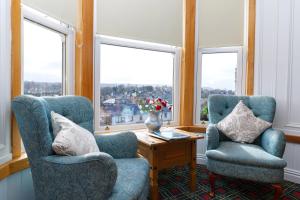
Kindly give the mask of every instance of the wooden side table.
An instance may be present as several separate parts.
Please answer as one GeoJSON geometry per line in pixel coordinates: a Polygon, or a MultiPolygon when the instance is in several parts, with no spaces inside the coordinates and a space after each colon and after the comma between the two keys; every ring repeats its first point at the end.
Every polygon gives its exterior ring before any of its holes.
{"type": "Polygon", "coordinates": [[[139,131],[135,131],[139,142],[138,145],[138,154],[142,156],[147,159],[150,165],[150,180],[151,194],[152,200],[156,200],[159,198],[158,183],[158,172],[161,170],[171,168],[176,166],[180,166],[189,165],[190,169],[190,187],[191,191],[196,191],[196,140],[204,138],[204,134],[198,134],[190,132],[178,130],[175,131],[191,136],[188,139],[176,140],[169,142],[153,137],[148,134],[147,130],[141,130],[139,131]]]}

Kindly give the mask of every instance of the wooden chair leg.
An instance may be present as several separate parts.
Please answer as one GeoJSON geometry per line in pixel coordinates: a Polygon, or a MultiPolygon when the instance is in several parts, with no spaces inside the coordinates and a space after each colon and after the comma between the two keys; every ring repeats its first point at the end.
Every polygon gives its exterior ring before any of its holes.
{"type": "Polygon", "coordinates": [[[283,192],[283,189],[281,185],[279,184],[273,184],[272,187],[274,188],[275,192],[274,196],[274,200],[279,200],[283,192]]]}
{"type": "Polygon", "coordinates": [[[215,182],[217,177],[216,174],[215,174],[211,172],[210,171],[209,176],[210,187],[211,189],[209,195],[210,197],[214,197],[215,195],[215,182]]]}

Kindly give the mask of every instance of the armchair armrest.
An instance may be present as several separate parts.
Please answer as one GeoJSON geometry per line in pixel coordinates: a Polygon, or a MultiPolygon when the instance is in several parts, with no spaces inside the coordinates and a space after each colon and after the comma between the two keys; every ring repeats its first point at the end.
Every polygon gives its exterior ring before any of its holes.
{"type": "Polygon", "coordinates": [[[216,149],[219,145],[219,132],[215,124],[209,124],[207,128],[206,134],[207,150],[209,150],[216,149]]]}
{"type": "Polygon", "coordinates": [[[286,143],[285,136],[283,132],[279,130],[276,130],[271,128],[269,129],[268,129],[262,134],[261,139],[261,146],[269,153],[273,155],[281,158],[283,155],[285,148],[286,143]]]}
{"type": "Polygon", "coordinates": [[[114,158],[135,158],[137,155],[137,151],[138,141],[136,135],[132,132],[121,132],[123,133],[109,134],[95,135],[96,141],[100,150],[100,151],[105,152],[112,156],[114,158]]]}
{"type": "Polygon", "coordinates": [[[57,199],[58,198],[63,198],[58,196],[64,194],[68,197],[73,196],[83,199],[107,199],[111,194],[115,185],[117,177],[117,167],[115,162],[111,156],[105,153],[99,152],[78,156],[56,156],[58,155],[43,157],[41,161],[43,165],[43,169],[46,169],[42,172],[44,179],[39,183],[47,182],[48,186],[48,191],[54,195],[58,195],[57,199]],[[77,191],[77,194],[65,194],[67,191],[77,191]]]}

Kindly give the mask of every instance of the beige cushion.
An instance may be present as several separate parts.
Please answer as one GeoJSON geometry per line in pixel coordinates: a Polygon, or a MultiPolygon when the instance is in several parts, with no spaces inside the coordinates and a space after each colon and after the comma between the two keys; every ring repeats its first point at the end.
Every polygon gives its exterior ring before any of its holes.
{"type": "Polygon", "coordinates": [[[263,132],[268,128],[272,126],[272,123],[270,123],[259,118],[255,117],[255,116],[251,110],[241,101],[240,101],[229,115],[227,116],[217,124],[217,128],[233,141],[237,142],[248,143],[253,143],[256,138],[263,132]]]}
{"type": "Polygon", "coordinates": [[[69,155],[71,156],[82,155],[93,152],[100,152],[96,142],[95,138],[92,133],[76,124],[70,120],[64,117],[63,116],[52,111],[51,113],[51,117],[53,130],[53,134],[55,137],[52,147],[55,152],[60,155],[69,155]]]}

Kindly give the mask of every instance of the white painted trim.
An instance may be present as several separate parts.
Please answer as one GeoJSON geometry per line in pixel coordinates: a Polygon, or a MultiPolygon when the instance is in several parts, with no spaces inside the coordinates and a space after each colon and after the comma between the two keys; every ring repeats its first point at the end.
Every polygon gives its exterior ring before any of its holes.
{"type": "Polygon", "coordinates": [[[197,154],[196,160],[197,164],[206,165],[206,158],[205,154],[197,154]]]}
{"type": "MultiPolygon", "coordinates": [[[[63,44],[64,51],[63,60],[63,93],[69,95],[75,94],[75,28],[69,25],[63,23],[42,13],[22,4],[22,39],[23,37],[23,20],[26,19],[37,24],[50,29],[59,33],[65,38],[62,40],[63,44]]],[[[22,42],[22,67],[23,65],[24,54],[23,49],[24,46],[22,42]]],[[[21,72],[23,73],[23,66],[21,72]]],[[[23,74],[22,77],[23,80],[23,74]]]]}
{"type": "MultiPolygon", "coordinates": [[[[197,93],[198,86],[198,82],[201,82],[201,80],[197,81],[197,77],[201,77],[201,75],[199,73],[199,68],[198,70],[199,62],[201,62],[201,58],[199,55],[198,50],[200,45],[199,40],[199,33],[200,25],[199,21],[200,9],[200,0],[196,0],[196,5],[195,24],[195,51],[194,76],[194,99],[193,120],[193,124],[197,124],[197,118],[196,118],[198,111],[197,107],[198,105],[198,99],[197,94],[200,95],[202,95],[197,93]]],[[[201,89],[200,92],[201,94],[201,89]]]]}
{"type": "Polygon", "coordinates": [[[12,160],[12,153],[7,153],[1,156],[0,157],[0,164],[5,163],[11,160],[12,160]]]}
{"type": "Polygon", "coordinates": [[[300,184],[300,171],[288,168],[285,168],[284,171],[284,180],[285,180],[296,183],[300,184]]]}
{"type": "Polygon", "coordinates": [[[95,132],[99,132],[100,130],[100,105],[100,97],[101,93],[100,88],[100,65],[101,45],[100,38],[94,37],[94,79],[94,105],[93,103],[94,109],[94,128],[95,132]]]}
{"type": "MultiPolygon", "coordinates": [[[[174,95],[173,111],[174,115],[174,120],[169,123],[165,122],[162,126],[175,126],[179,124],[179,115],[178,115],[180,108],[180,100],[179,96],[180,90],[180,73],[179,68],[181,61],[181,48],[173,46],[160,44],[141,41],[113,37],[100,35],[95,35],[95,41],[94,72],[94,102],[95,118],[94,116],[95,122],[95,133],[101,133],[106,132],[104,127],[100,127],[99,123],[100,121],[100,105],[100,97],[101,93],[100,88],[100,80],[100,63],[101,47],[100,49],[101,44],[113,45],[118,46],[132,48],[147,50],[162,52],[171,53],[175,54],[174,61],[174,73],[173,77],[174,95]]],[[[127,130],[141,129],[145,128],[144,124],[134,124],[130,125],[118,125],[110,126],[109,132],[127,130]]]]}
{"type": "Polygon", "coordinates": [[[96,39],[97,43],[99,42],[102,44],[112,45],[126,47],[140,49],[156,51],[164,52],[169,53],[176,53],[176,49],[179,47],[167,45],[149,42],[134,40],[130,39],[126,39],[108,36],[100,35],[96,35],[96,39]]]}
{"type": "Polygon", "coordinates": [[[244,0],[244,25],[243,46],[241,47],[242,49],[242,58],[241,56],[242,62],[242,70],[241,74],[242,78],[241,87],[241,95],[245,95],[246,93],[246,87],[247,73],[247,69],[248,51],[248,44],[249,28],[248,24],[249,18],[249,0],[244,0]]]}
{"type": "Polygon", "coordinates": [[[244,54],[243,47],[237,46],[235,47],[229,47],[207,48],[198,48],[197,55],[198,59],[197,64],[195,71],[196,78],[195,76],[195,90],[196,88],[195,94],[196,98],[194,105],[194,118],[195,122],[193,122],[197,125],[201,125],[200,114],[198,113],[201,113],[201,108],[200,104],[201,100],[201,96],[202,74],[202,54],[226,53],[236,53],[238,54],[237,73],[237,85],[236,83],[237,88],[236,89],[237,95],[241,95],[245,94],[245,85],[246,67],[246,63],[244,58],[244,54]]]}
{"type": "Polygon", "coordinates": [[[72,32],[73,31],[71,26],[57,20],[29,7],[23,4],[22,5],[22,9],[23,17],[25,17],[25,18],[41,25],[57,31],[66,35],[72,32]]]}
{"type": "Polygon", "coordinates": [[[0,154],[0,164],[6,162],[11,159],[11,139],[10,135],[11,129],[10,130],[11,114],[11,66],[11,22],[10,13],[11,13],[10,9],[11,5],[9,0],[0,0],[0,25],[1,29],[0,38],[0,72],[1,76],[0,81],[0,92],[1,96],[0,101],[0,147],[1,145],[0,154]]]}

